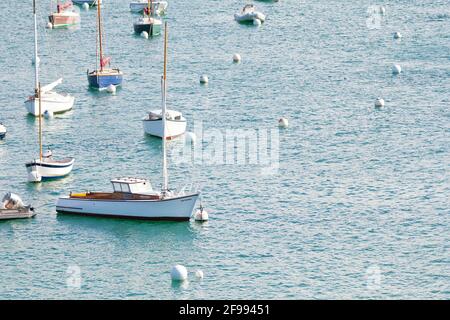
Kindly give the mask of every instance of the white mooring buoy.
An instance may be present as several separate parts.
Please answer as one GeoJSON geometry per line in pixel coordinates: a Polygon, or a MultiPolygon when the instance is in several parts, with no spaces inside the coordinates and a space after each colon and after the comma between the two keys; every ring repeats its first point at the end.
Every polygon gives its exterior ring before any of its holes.
{"type": "Polygon", "coordinates": [[[400,74],[402,71],[401,66],[397,64],[394,64],[392,68],[392,73],[395,75],[400,74]]]}
{"type": "Polygon", "coordinates": [[[88,3],[84,3],[83,6],[82,6],[85,11],[87,11],[91,8],[90,7],[88,3]]]}
{"type": "Polygon", "coordinates": [[[209,80],[207,75],[201,75],[200,78],[200,83],[202,84],[206,84],[210,81],[209,80]]]}
{"type": "Polygon", "coordinates": [[[196,277],[200,279],[203,279],[204,275],[203,271],[201,270],[197,270],[195,274],[196,277]]]}
{"type": "Polygon", "coordinates": [[[241,60],[241,55],[237,53],[236,52],[233,56],[233,62],[235,63],[239,63],[241,60]]]}
{"type": "Polygon", "coordinates": [[[43,114],[44,118],[48,119],[52,119],[54,117],[54,113],[50,110],[45,110],[43,114]]]}
{"type": "Polygon", "coordinates": [[[384,99],[380,98],[377,98],[375,101],[375,106],[376,108],[380,108],[384,107],[385,103],[384,99]]]}
{"type": "Polygon", "coordinates": [[[401,39],[402,38],[402,34],[399,32],[395,32],[393,36],[394,39],[401,39]]]}
{"type": "Polygon", "coordinates": [[[187,280],[188,276],[188,274],[187,270],[184,266],[180,265],[176,265],[172,268],[171,273],[171,277],[172,281],[183,281],[187,280]]]}
{"type": "Polygon", "coordinates": [[[150,38],[149,37],[149,35],[146,31],[142,31],[141,33],[141,37],[145,38],[146,39],[150,38]]]}
{"type": "Polygon", "coordinates": [[[282,128],[287,128],[289,126],[288,119],[284,118],[280,118],[278,122],[279,127],[282,128]]]}
{"type": "Polygon", "coordinates": [[[208,221],[209,217],[208,212],[202,207],[201,207],[195,212],[194,217],[195,221],[208,221]]]}
{"type": "Polygon", "coordinates": [[[384,6],[380,6],[379,8],[379,12],[381,15],[385,15],[386,11],[385,7],[384,6]]]}
{"type": "Polygon", "coordinates": [[[261,24],[261,20],[259,19],[254,19],[253,21],[253,25],[258,26],[262,25],[261,24]]]}
{"type": "Polygon", "coordinates": [[[47,29],[52,29],[53,27],[52,23],[50,22],[48,22],[46,26],[47,29]]]}
{"type": "Polygon", "coordinates": [[[110,84],[107,88],[107,92],[114,94],[116,93],[116,86],[115,86],[112,84],[110,84]]]}

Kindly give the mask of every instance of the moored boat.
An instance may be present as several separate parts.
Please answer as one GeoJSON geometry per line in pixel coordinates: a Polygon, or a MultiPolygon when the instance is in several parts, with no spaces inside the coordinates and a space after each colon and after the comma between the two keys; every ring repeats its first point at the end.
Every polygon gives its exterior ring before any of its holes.
{"type": "Polygon", "coordinates": [[[98,2],[103,2],[100,0],[72,0],[73,3],[79,5],[84,5],[85,3],[89,5],[90,6],[96,6],[98,2]]]}
{"type": "Polygon", "coordinates": [[[70,26],[75,25],[80,23],[80,17],[79,13],[74,10],[72,1],[68,1],[63,4],[58,0],[57,3],[57,11],[50,14],[49,17],[49,21],[52,25],[53,28],[69,27],[70,26]]]}
{"type": "Polygon", "coordinates": [[[52,83],[42,87],[39,94],[38,92],[39,76],[38,38],[37,33],[36,2],[36,0],[33,0],[34,31],[34,61],[38,63],[34,63],[35,81],[34,95],[29,96],[25,103],[26,110],[31,114],[35,116],[40,116],[46,111],[54,113],[61,113],[72,109],[75,100],[74,97],[68,94],[61,94],[54,91],[53,90],[56,86],[62,83],[62,77],[52,83]]]}
{"type": "MultiPolygon", "coordinates": [[[[183,116],[181,112],[176,111],[172,110],[166,110],[166,126],[165,133],[166,139],[172,139],[181,135],[185,133],[187,124],[186,120],[183,116]]],[[[146,134],[162,138],[164,134],[163,130],[162,117],[162,110],[152,110],[143,120],[144,130],[146,134]]]]}
{"type": "MultiPolygon", "coordinates": [[[[152,1],[151,7],[151,11],[156,15],[162,15],[166,13],[168,5],[168,1],[152,1]]],[[[147,5],[148,0],[140,0],[138,1],[134,1],[130,3],[130,9],[132,12],[139,13],[147,9],[148,3],[147,5]]]]}
{"type": "Polygon", "coordinates": [[[19,196],[15,194],[8,192],[3,198],[2,203],[0,203],[0,220],[18,219],[27,218],[33,218],[36,214],[32,206],[23,204],[23,203],[19,196]]]}
{"type": "Polygon", "coordinates": [[[252,4],[246,4],[240,12],[235,14],[234,17],[237,22],[244,23],[253,23],[255,19],[256,20],[260,20],[258,21],[263,22],[265,21],[265,16],[262,12],[256,11],[256,7],[252,4]]]}
{"type": "Polygon", "coordinates": [[[0,140],[5,138],[7,131],[5,126],[1,123],[0,124],[0,140]]]}
{"type": "Polygon", "coordinates": [[[92,71],[87,70],[87,75],[89,86],[100,90],[105,89],[110,85],[117,86],[121,85],[123,80],[123,73],[120,69],[116,68],[105,68],[110,65],[111,59],[110,57],[105,57],[103,53],[102,34],[101,2],[97,4],[97,36],[98,49],[99,55],[97,56],[99,59],[100,68],[92,71]]]}
{"type": "Polygon", "coordinates": [[[154,16],[154,12],[152,4],[152,0],[147,0],[147,8],[144,12],[143,17],[139,18],[133,25],[135,33],[140,34],[145,31],[149,36],[153,36],[160,35],[161,33],[162,21],[154,16]]]}

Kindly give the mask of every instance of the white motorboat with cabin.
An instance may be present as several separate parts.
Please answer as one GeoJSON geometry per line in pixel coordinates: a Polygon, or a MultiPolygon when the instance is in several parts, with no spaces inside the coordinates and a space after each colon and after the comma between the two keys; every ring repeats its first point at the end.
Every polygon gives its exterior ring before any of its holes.
{"type": "Polygon", "coordinates": [[[25,205],[22,201],[20,197],[14,193],[8,192],[3,198],[2,202],[0,204],[0,220],[18,219],[25,218],[33,218],[36,214],[33,207],[29,205],[25,205]]]}
{"type": "MultiPolygon", "coordinates": [[[[152,1],[151,6],[151,10],[153,14],[158,15],[162,15],[166,13],[168,5],[168,1],[152,1]]],[[[135,13],[139,13],[147,9],[148,5],[148,0],[137,0],[139,1],[134,1],[130,3],[130,11],[134,12],[135,13]]]]}
{"type": "Polygon", "coordinates": [[[30,96],[25,102],[25,106],[29,114],[36,116],[42,115],[46,111],[54,113],[61,113],[72,109],[75,98],[69,95],[57,93],[53,90],[56,86],[62,83],[62,78],[59,79],[48,85],[42,87],[40,91],[41,93],[39,97],[37,88],[39,83],[39,67],[37,26],[36,7],[36,0],[33,0],[34,30],[34,42],[35,88],[34,95],[30,96]],[[40,109],[42,113],[38,113],[40,109]]]}
{"type": "MultiPolygon", "coordinates": [[[[193,210],[200,193],[196,191],[188,191],[182,190],[178,192],[169,189],[168,184],[168,178],[165,129],[166,117],[162,117],[162,125],[163,129],[162,146],[163,159],[162,164],[162,170],[163,182],[161,191],[154,191],[149,180],[136,178],[123,178],[111,180],[113,187],[113,192],[94,192],[72,193],[68,196],[59,198],[56,205],[56,211],[60,213],[77,214],[86,216],[90,215],[108,217],[113,217],[156,220],[188,220],[192,217],[193,210]]],[[[161,80],[163,89],[165,88],[167,55],[167,22],[166,24],[164,54],[164,74],[161,80]]],[[[165,94],[163,94],[162,105],[162,114],[166,114],[166,107],[165,94]]]]}
{"type": "Polygon", "coordinates": [[[146,134],[162,138],[164,133],[167,139],[172,139],[179,136],[184,134],[186,132],[187,122],[183,116],[181,112],[176,111],[172,110],[166,110],[166,126],[165,133],[163,131],[162,110],[152,110],[143,120],[144,130],[146,134]]]}
{"type": "MultiPolygon", "coordinates": [[[[42,132],[42,115],[39,118],[39,131],[38,135],[39,139],[39,158],[26,163],[25,167],[26,166],[28,174],[28,181],[33,182],[40,182],[44,179],[51,179],[60,178],[65,176],[69,174],[72,170],[74,162],[74,158],[53,159],[53,155],[51,150],[48,150],[45,154],[43,153],[42,132]]],[[[39,84],[37,92],[39,97],[41,97],[40,90],[40,86],[39,84]]],[[[41,109],[40,110],[41,103],[39,103],[39,114],[42,114],[41,109]]]]}
{"type": "Polygon", "coordinates": [[[252,4],[246,4],[240,12],[235,14],[234,17],[237,22],[244,23],[253,23],[255,19],[256,20],[263,22],[265,21],[265,16],[262,12],[256,11],[256,7],[252,4]]]}

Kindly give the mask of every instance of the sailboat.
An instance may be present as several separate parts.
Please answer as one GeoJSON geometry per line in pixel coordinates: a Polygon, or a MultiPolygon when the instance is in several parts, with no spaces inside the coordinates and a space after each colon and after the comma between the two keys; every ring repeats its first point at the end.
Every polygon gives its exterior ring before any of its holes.
{"type": "MultiPolygon", "coordinates": [[[[164,110],[160,109],[150,111],[146,117],[142,120],[143,122],[144,131],[146,134],[158,137],[163,138],[163,136],[167,139],[172,139],[181,135],[182,135],[186,132],[187,122],[182,113],[174,110],[164,110]],[[165,118],[163,121],[163,114],[165,114],[165,118]]],[[[166,102],[167,92],[167,85],[161,88],[162,99],[166,102]]]]}
{"type": "MultiPolygon", "coordinates": [[[[151,9],[154,14],[159,15],[165,14],[168,6],[168,2],[166,1],[152,1],[152,4],[151,9]]],[[[137,13],[144,11],[147,7],[147,0],[138,0],[130,3],[130,11],[137,13]]]]}
{"type": "Polygon", "coordinates": [[[140,34],[145,31],[150,36],[155,36],[161,34],[162,20],[158,19],[153,15],[154,9],[152,6],[152,0],[148,0],[148,6],[146,11],[145,9],[143,16],[136,21],[133,25],[135,33],[140,34]]]}
{"type": "Polygon", "coordinates": [[[28,112],[29,113],[35,116],[40,116],[46,111],[54,113],[61,113],[72,109],[75,100],[73,96],[66,94],[61,94],[53,91],[54,88],[62,82],[62,78],[59,79],[50,84],[43,87],[39,95],[37,89],[39,81],[39,68],[38,45],[37,27],[36,6],[36,0],[33,0],[34,30],[34,60],[35,72],[35,93],[25,101],[25,106],[28,112]]]}
{"type": "Polygon", "coordinates": [[[101,0],[72,0],[75,4],[80,5],[84,5],[86,3],[90,6],[95,6],[99,1],[101,4],[101,0]]]}
{"type": "MultiPolygon", "coordinates": [[[[186,191],[182,190],[178,192],[169,189],[168,182],[168,177],[165,133],[162,140],[162,168],[163,183],[161,191],[154,190],[149,180],[137,178],[125,177],[111,180],[113,188],[113,192],[92,192],[72,193],[68,196],[59,198],[56,205],[56,211],[59,213],[65,213],[82,215],[87,216],[91,215],[95,216],[128,218],[158,220],[182,220],[186,221],[190,219],[195,205],[200,193],[196,191],[186,191]]],[[[164,73],[161,80],[161,85],[163,93],[162,104],[163,115],[166,113],[166,103],[165,99],[166,81],[167,49],[167,22],[166,25],[164,52],[164,73]]],[[[165,125],[165,117],[162,118],[163,129],[165,125]]]]}
{"type": "Polygon", "coordinates": [[[74,10],[72,1],[67,1],[64,3],[62,3],[58,0],[57,1],[57,11],[50,14],[49,17],[49,21],[53,28],[67,27],[81,23],[80,22],[80,17],[79,13],[74,10]]]}
{"type": "Polygon", "coordinates": [[[117,86],[122,84],[123,77],[123,73],[118,69],[106,68],[110,64],[111,58],[103,56],[102,31],[101,4],[101,1],[97,5],[97,42],[99,45],[98,47],[97,58],[99,58],[100,69],[98,69],[91,71],[87,71],[89,86],[94,88],[98,88],[99,90],[104,89],[111,85],[117,86]]]}
{"type": "Polygon", "coordinates": [[[0,124],[0,140],[5,138],[7,131],[6,127],[1,123],[0,124]]]}
{"type": "MultiPolygon", "coordinates": [[[[40,182],[44,179],[48,179],[59,178],[63,177],[69,174],[72,170],[74,162],[74,158],[66,158],[58,160],[53,158],[52,150],[48,150],[45,154],[43,153],[42,132],[42,116],[39,116],[39,158],[26,163],[26,166],[28,174],[28,181],[33,182],[40,182]]],[[[37,92],[39,97],[41,97],[40,92],[41,88],[39,83],[37,92]]],[[[40,109],[38,114],[42,114],[40,109]]],[[[39,107],[41,106],[41,103],[38,103],[39,107]]]]}

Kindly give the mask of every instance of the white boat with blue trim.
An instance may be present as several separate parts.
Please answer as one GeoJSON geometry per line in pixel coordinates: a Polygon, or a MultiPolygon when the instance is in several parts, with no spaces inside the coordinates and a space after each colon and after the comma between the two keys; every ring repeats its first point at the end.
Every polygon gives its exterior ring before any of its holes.
{"type": "MultiPolygon", "coordinates": [[[[116,217],[121,218],[143,219],[154,220],[167,220],[186,221],[191,218],[196,202],[201,194],[196,190],[191,190],[187,191],[183,190],[176,192],[168,188],[168,179],[166,145],[166,117],[162,117],[162,151],[163,155],[162,168],[163,184],[160,192],[153,189],[149,180],[137,178],[122,178],[111,180],[113,187],[113,192],[90,192],[72,193],[68,196],[59,198],[56,205],[56,209],[57,213],[74,214],[88,216],[116,217]]],[[[161,80],[162,84],[163,92],[165,92],[167,55],[167,22],[166,24],[164,52],[164,73],[161,80]]],[[[165,94],[163,94],[162,105],[162,114],[166,114],[166,103],[165,94]]]]}
{"type": "Polygon", "coordinates": [[[1,123],[0,124],[0,140],[5,138],[7,131],[6,127],[1,123]]]}

